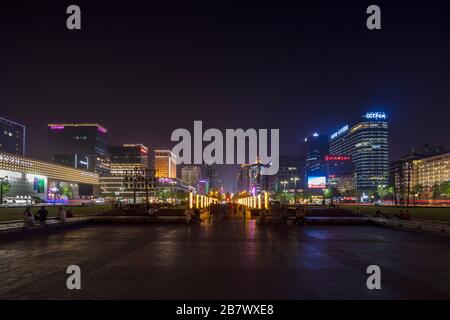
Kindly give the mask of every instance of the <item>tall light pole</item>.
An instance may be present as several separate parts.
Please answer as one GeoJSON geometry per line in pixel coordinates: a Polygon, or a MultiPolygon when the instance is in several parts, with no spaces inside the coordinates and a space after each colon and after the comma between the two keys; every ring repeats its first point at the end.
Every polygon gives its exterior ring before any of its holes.
{"type": "Polygon", "coordinates": [[[0,205],[4,204],[3,203],[3,187],[5,179],[7,182],[8,180],[8,176],[4,176],[6,177],[0,178],[0,205]]]}
{"type": "Polygon", "coordinates": [[[295,176],[296,177],[291,177],[290,180],[293,181],[294,181],[294,204],[296,204],[297,196],[297,182],[299,179],[299,178],[295,176]]]}

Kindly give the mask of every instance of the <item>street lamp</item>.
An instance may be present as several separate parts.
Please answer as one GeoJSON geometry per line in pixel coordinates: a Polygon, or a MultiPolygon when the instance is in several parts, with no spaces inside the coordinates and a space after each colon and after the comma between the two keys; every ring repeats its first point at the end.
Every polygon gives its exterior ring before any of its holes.
{"type": "Polygon", "coordinates": [[[296,204],[297,194],[297,181],[300,180],[298,177],[291,177],[290,180],[293,181],[294,181],[294,204],[296,204]]]}
{"type": "Polygon", "coordinates": [[[6,177],[0,178],[0,205],[4,204],[3,203],[3,185],[5,184],[4,181],[8,182],[8,176],[4,176],[6,177]]]}

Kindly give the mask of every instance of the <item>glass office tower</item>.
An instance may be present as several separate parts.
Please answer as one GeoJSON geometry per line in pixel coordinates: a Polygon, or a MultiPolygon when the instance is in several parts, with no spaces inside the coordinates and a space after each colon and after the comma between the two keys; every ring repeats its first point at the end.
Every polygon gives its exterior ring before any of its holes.
{"type": "Polygon", "coordinates": [[[383,112],[367,112],[362,118],[350,124],[344,126],[330,136],[330,154],[339,155],[347,155],[351,156],[355,168],[356,188],[360,191],[374,190],[380,186],[384,186],[388,184],[389,170],[389,151],[388,126],[387,115],[383,112]]]}

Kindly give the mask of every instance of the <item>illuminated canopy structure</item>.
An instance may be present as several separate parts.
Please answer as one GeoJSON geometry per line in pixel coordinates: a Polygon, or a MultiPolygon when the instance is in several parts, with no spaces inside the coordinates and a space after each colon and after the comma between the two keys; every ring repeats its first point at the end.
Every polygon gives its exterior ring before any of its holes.
{"type": "Polygon", "coordinates": [[[64,166],[42,161],[6,153],[0,153],[0,175],[7,177],[11,188],[5,196],[11,198],[39,198],[42,200],[49,200],[51,197],[61,199],[62,195],[66,198],[76,198],[82,195],[94,195],[99,186],[99,175],[95,173],[64,166]]]}

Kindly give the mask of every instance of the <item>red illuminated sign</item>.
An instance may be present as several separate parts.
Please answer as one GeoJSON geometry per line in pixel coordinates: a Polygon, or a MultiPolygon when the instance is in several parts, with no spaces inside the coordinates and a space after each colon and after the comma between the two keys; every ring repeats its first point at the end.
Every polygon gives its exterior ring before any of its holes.
{"type": "Polygon", "coordinates": [[[350,156],[336,155],[329,155],[325,156],[325,161],[350,161],[351,159],[351,157],[350,156]]]}

